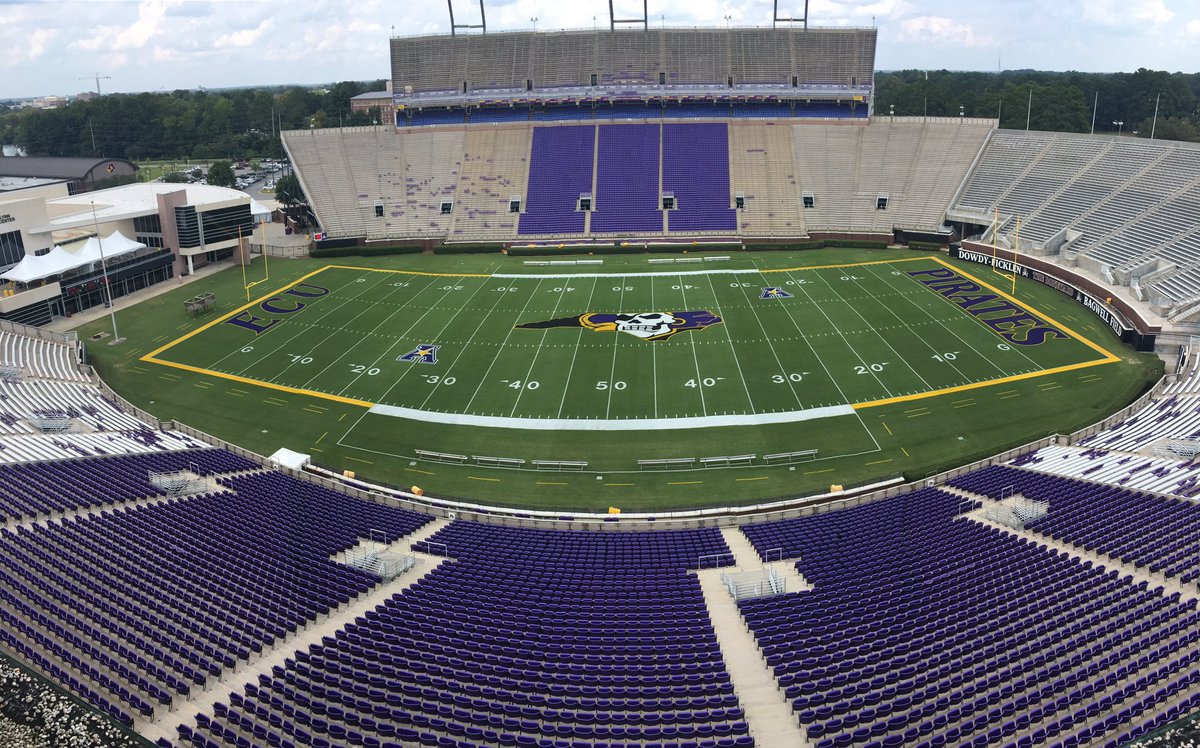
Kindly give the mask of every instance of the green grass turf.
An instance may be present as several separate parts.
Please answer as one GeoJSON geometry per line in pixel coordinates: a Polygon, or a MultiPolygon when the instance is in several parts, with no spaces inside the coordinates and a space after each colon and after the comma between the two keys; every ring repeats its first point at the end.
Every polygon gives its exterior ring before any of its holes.
{"type": "MultiPolygon", "coordinates": [[[[1103,355],[1073,338],[1015,347],[906,273],[940,267],[920,252],[839,250],[734,255],[730,262],[704,263],[702,270],[808,268],[784,273],[679,275],[700,266],[648,266],[645,255],[605,258],[604,278],[536,278],[446,277],[446,273],[539,275],[547,272],[498,255],[348,259],[339,263],[368,269],[339,269],[311,259],[275,262],[268,281],[253,290],[277,289],[318,270],[306,283],[331,290],[294,315],[253,314],[285,320],[261,335],[221,322],[157,354],[159,359],[214,372],[202,373],[139,360],[212,320],[187,318],[181,299],[213,289],[225,314],[244,303],[240,272],[235,268],[122,313],[123,347],[93,345],[90,351],[104,378],[139,406],[267,454],[281,446],[311,453],[316,461],[401,485],[419,484],[430,492],[540,508],[599,509],[615,504],[627,510],[722,504],[813,492],[898,475],[917,477],[999,451],[1047,433],[1077,429],[1126,404],[1162,371],[1156,359],[1123,349],[1106,326],[1072,300],[1034,282],[1019,283],[1020,301],[1122,357],[1111,363],[860,409],[855,414],[794,423],[649,431],[504,429],[457,426],[368,413],[362,405],[326,396],[445,412],[524,418],[615,419],[761,413],[880,401],[1097,360],[1103,355]],[[699,310],[720,315],[724,322],[652,343],[623,333],[571,329],[517,330],[513,325],[584,313],[699,310]],[[660,473],[637,473],[636,459],[782,452],[818,448],[818,459],[792,466],[660,473]],[[593,472],[576,475],[434,464],[412,460],[414,449],[535,459],[587,460],[593,472]],[[396,359],[422,342],[442,345],[436,366],[407,363],[396,359]],[[791,299],[758,299],[766,285],[794,293],[791,299]],[[229,379],[219,374],[279,385],[290,391],[229,379]],[[384,273],[369,269],[413,270],[431,275],[384,273]],[[622,273],[668,273],[651,279],[622,273]]],[[[994,285],[1008,283],[981,266],[959,265],[964,271],[994,285]]],[[[103,320],[79,330],[84,337],[105,327],[103,320]]]]}

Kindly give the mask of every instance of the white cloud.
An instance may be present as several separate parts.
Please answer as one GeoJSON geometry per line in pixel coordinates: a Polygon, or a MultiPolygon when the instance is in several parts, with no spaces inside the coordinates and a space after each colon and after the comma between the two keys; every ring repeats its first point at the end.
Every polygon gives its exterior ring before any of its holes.
{"type": "Polygon", "coordinates": [[[213,43],[213,47],[218,49],[231,48],[241,48],[248,47],[256,43],[272,26],[272,22],[269,18],[259,22],[258,27],[243,29],[218,37],[213,43]]]}
{"type": "Polygon", "coordinates": [[[1194,38],[1200,39],[1200,19],[1194,20],[1187,23],[1185,27],[1187,35],[1194,38]]]}
{"type": "Polygon", "coordinates": [[[949,18],[937,16],[921,16],[902,21],[900,25],[900,40],[905,41],[925,41],[968,48],[994,47],[995,41],[990,37],[976,34],[972,24],[959,22],[949,18]]]}
{"type": "Polygon", "coordinates": [[[1160,25],[1170,22],[1176,14],[1166,6],[1164,0],[1085,0],[1082,4],[1082,19],[1086,21],[1108,26],[1119,27],[1126,26],[1132,22],[1142,25],[1160,25]]]}

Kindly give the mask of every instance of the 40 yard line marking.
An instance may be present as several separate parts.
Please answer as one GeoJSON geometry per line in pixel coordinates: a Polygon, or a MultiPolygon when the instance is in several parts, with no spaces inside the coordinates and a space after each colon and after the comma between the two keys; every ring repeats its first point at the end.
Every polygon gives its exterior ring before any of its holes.
{"type": "MultiPolygon", "coordinates": [[[[532,375],[547,335],[549,329],[544,329],[539,344],[532,357],[523,382],[527,383],[532,375]]],[[[565,283],[559,288],[561,289],[557,297],[551,318],[557,318],[558,310],[565,293],[567,287],[565,283]]],[[[518,389],[518,394],[510,413],[510,417],[515,417],[522,396],[527,389],[523,386],[518,389]]]]}
{"type": "MultiPolygon", "coordinates": [[[[757,411],[741,366],[738,354],[730,333],[727,324],[721,324],[725,328],[724,332],[736,367],[747,398],[747,402],[752,413],[757,411]]],[[[724,321],[725,317],[722,311],[715,287],[712,281],[712,275],[706,277],[709,283],[717,313],[724,321]]]]}
{"type": "MultiPolygon", "coordinates": [[[[497,299],[486,315],[480,315],[478,323],[467,340],[462,346],[446,370],[440,377],[421,404],[420,408],[424,409],[433,396],[439,392],[446,378],[451,376],[457,365],[463,358],[466,351],[472,344],[479,331],[487,320],[494,314],[496,309],[505,298],[508,292],[497,292],[497,299]]],[[[511,282],[502,287],[512,287],[511,282]]],[[[415,323],[409,328],[415,327],[415,323]]],[[[486,281],[483,286],[487,285],[486,281]]],[[[447,291],[447,295],[451,292],[447,291]]]]}
{"type": "MultiPolygon", "coordinates": [[[[584,331],[582,326],[577,333],[576,344],[572,354],[571,362],[564,386],[562,396],[556,417],[561,418],[567,396],[573,375],[578,352],[584,331]]],[[[599,281],[598,277],[597,279],[593,279],[593,285],[586,304],[584,308],[590,309],[592,299],[599,281]]]]}

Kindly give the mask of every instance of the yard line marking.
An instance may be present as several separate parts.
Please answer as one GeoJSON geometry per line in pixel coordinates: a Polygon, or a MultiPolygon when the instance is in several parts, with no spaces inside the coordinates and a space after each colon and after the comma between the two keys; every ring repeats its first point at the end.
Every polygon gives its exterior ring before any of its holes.
{"type": "Polygon", "coordinates": [[[1058,384],[1049,387],[1039,386],[1041,391],[1045,392],[1050,391],[1061,388],[1063,386],[1058,384]]]}
{"type": "Polygon", "coordinates": [[[167,339],[170,336],[166,335],[160,335],[152,340],[153,343],[157,343],[167,339]]]}
{"type": "Polygon", "coordinates": [[[703,483],[705,481],[688,481],[672,482],[668,482],[668,485],[675,486],[694,485],[698,485],[703,483]]]}
{"type": "Polygon", "coordinates": [[[1016,298],[1000,289],[993,286],[963,270],[954,266],[938,257],[931,257],[932,260],[952,270],[962,276],[990,290],[1071,336],[1104,356],[1104,359],[1094,363],[1118,363],[1121,359],[1103,347],[1045,314],[1027,305],[1016,298]]]}
{"type": "Polygon", "coordinates": [[[1019,392],[1015,393],[1004,395],[999,395],[999,399],[1009,399],[1020,396],[1019,392]]]}
{"type": "MultiPolygon", "coordinates": [[[[740,360],[727,324],[722,324],[730,350],[747,398],[747,402],[750,408],[751,412],[758,412],[750,393],[744,373],[740,364],[740,360]]],[[[725,316],[721,309],[719,299],[710,275],[707,277],[713,297],[717,315],[724,320],[725,316]]],[[[798,399],[796,404],[800,405],[798,399]]],[[[755,314],[757,320],[757,312],[755,314]]]]}
{"type": "Polygon", "coordinates": [[[429,471],[408,467],[404,469],[407,472],[411,472],[421,474],[429,475],[433,475],[436,473],[429,471]]]}
{"type": "MultiPolygon", "coordinates": [[[[344,297],[334,294],[351,287],[355,280],[351,279],[321,298],[329,298],[337,303],[328,308],[322,305],[317,311],[319,315],[315,320],[307,321],[302,317],[290,320],[292,324],[285,328],[293,332],[276,346],[243,366],[236,373],[240,376],[245,376],[247,372],[276,355],[281,350],[294,343],[307,333],[315,329],[330,316],[353,302],[357,301],[385,279],[386,275],[374,284],[364,283],[362,289],[357,295],[344,297]]],[[[243,349],[245,345],[239,345],[216,361],[213,366],[219,364],[243,349]]],[[[275,330],[286,329],[280,325],[273,325],[264,332],[255,336],[253,340],[258,341],[275,330]]],[[[290,368],[294,361],[280,370],[276,370],[269,381],[273,382],[290,368]]],[[[313,348],[309,347],[301,356],[311,354],[313,348]]],[[[278,335],[270,338],[268,342],[275,340],[278,335]]]]}
{"type": "Polygon", "coordinates": [[[889,436],[893,435],[891,430],[888,426],[886,422],[881,422],[881,424],[888,434],[889,436]]]}
{"type": "Polygon", "coordinates": [[[832,472],[835,468],[830,468],[821,470],[813,471],[809,471],[804,473],[804,475],[812,475],[825,473],[832,472]]]}
{"type": "MultiPolygon", "coordinates": [[[[615,371],[618,348],[621,335],[616,332],[613,336],[612,355],[610,368],[609,387],[606,393],[606,408],[605,419],[610,418],[611,404],[613,390],[612,383],[615,378],[615,371]]],[[[618,304],[618,309],[624,311],[624,304],[623,300],[626,286],[625,276],[621,276],[620,281],[620,294],[618,304]]]]}
{"type": "MultiPolygon", "coordinates": [[[[464,305],[457,310],[443,325],[437,334],[439,338],[449,327],[467,305],[468,307],[481,290],[487,286],[489,281],[484,280],[479,286],[468,298],[464,305]]],[[[395,388],[404,380],[407,375],[420,365],[411,365],[405,369],[392,385],[377,399],[380,402],[386,402],[386,399],[395,388]]],[[[344,439],[358,424],[367,413],[363,413],[341,438],[344,439]]],[[[339,439],[339,444],[341,444],[341,439],[339,439]]],[[[428,309],[425,314],[428,314],[428,309]]],[[[425,315],[423,314],[421,320],[425,315]]],[[[389,354],[391,349],[389,347],[389,354]]],[[[447,291],[447,294],[451,292],[447,291]]]]}
{"type": "MultiPolygon", "coordinates": [[[[799,336],[808,347],[813,356],[819,363],[829,379],[837,390],[843,403],[848,403],[849,401],[841,387],[838,379],[833,376],[823,358],[817,354],[814,346],[804,335],[802,330],[789,308],[785,304],[784,309],[785,313],[795,328],[799,336]]],[[[861,414],[858,414],[860,425],[863,429],[871,438],[877,451],[881,449],[877,440],[872,430],[868,428],[862,418],[861,414]]],[[[820,306],[816,304],[803,284],[796,283],[795,287],[802,291],[810,304],[814,304],[820,310],[824,313],[820,306]]],[[[845,339],[844,334],[842,337],[843,341],[852,351],[854,350],[845,339]]],[[[795,281],[796,279],[789,274],[788,276],[790,280],[795,281]]],[[[827,322],[830,319],[826,315],[827,322]]]]}
{"type": "Polygon", "coordinates": [[[852,303],[848,302],[829,280],[818,274],[817,277],[823,281],[843,305],[850,309],[874,332],[876,337],[886,345],[901,362],[906,367],[919,379],[926,389],[933,389],[927,380],[912,366],[907,357],[901,355],[886,337],[879,332],[852,303]]]}
{"type": "Polygon", "coordinates": [[[537,481],[536,483],[537,485],[552,486],[566,486],[570,484],[566,482],[549,482],[537,481]]]}
{"type": "MultiPolygon", "coordinates": [[[[832,320],[824,309],[824,305],[816,301],[805,287],[806,284],[796,283],[795,287],[802,291],[808,300],[821,314],[841,338],[846,346],[878,383],[887,395],[892,396],[891,392],[879,377],[878,373],[871,371],[870,367],[866,361],[849,342],[839,326],[832,320]]],[[[829,371],[821,357],[816,355],[815,348],[813,348],[813,353],[821,362],[822,366],[841,394],[844,402],[849,402],[836,379],[829,371]]],[[[800,335],[804,335],[803,331],[792,316],[790,311],[784,308],[800,335]]],[[[796,278],[789,273],[789,278],[795,282],[796,278]]]]}
{"type": "MultiPolygon", "coordinates": [[[[657,377],[657,346],[651,346],[652,370],[653,400],[653,416],[658,419],[657,377]]],[[[652,281],[649,285],[650,289],[651,309],[657,309],[654,297],[655,289],[655,285],[652,281]]]]}
{"type": "MultiPolygon", "coordinates": [[[[432,286],[436,279],[431,279],[429,283],[422,287],[388,313],[365,337],[375,335],[379,329],[392,320],[398,314],[414,303],[421,294],[432,286]]],[[[395,336],[392,344],[385,349],[384,353],[380,355],[339,390],[339,394],[343,394],[361,379],[367,371],[374,367],[387,355],[403,336],[395,336]]],[[[307,388],[319,377],[352,352],[362,340],[350,345],[345,346],[339,356],[322,368],[301,386],[307,388]]],[[[380,303],[394,295],[404,287],[393,286],[392,290],[388,292],[380,303]]],[[[408,334],[417,323],[413,323],[403,335],[408,334]]],[[[447,291],[443,295],[443,299],[451,292],[447,291]]],[[[418,320],[425,318],[423,314],[418,320]]],[[[429,312],[428,307],[425,314],[429,312]]]]}
{"type": "MultiPolygon", "coordinates": [[[[514,418],[522,396],[526,390],[525,384],[529,381],[549,331],[548,328],[543,330],[541,338],[532,358],[526,374],[523,380],[523,386],[518,389],[518,394],[509,416],[514,418]]],[[[561,301],[564,295],[567,287],[565,283],[559,288],[561,289],[556,300],[555,307],[551,314],[551,318],[556,318],[561,301]]]]}
{"type": "MultiPolygon", "coordinates": [[[[581,326],[577,334],[576,344],[573,350],[571,362],[566,378],[561,399],[556,418],[561,418],[574,370],[576,359],[584,331],[581,326]]],[[[589,295],[585,308],[590,309],[595,290],[600,279],[594,279],[592,288],[589,295]]]]}
{"type": "MultiPolygon", "coordinates": [[[[472,405],[474,401],[503,352],[506,347],[515,329],[515,325],[509,327],[508,331],[497,352],[488,367],[468,402],[461,410],[465,413],[470,413],[472,405]]],[[[535,285],[533,293],[529,294],[521,310],[517,315],[518,319],[524,317],[529,304],[537,294],[542,282],[539,279],[535,285]]]]}
{"type": "MultiPolygon", "coordinates": [[[[688,338],[691,348],[695,365],[697,386],[699,392],[702,410],[704,417],[708,415],[707,407],[705,402],[703,378],[700,371],[696,346],[694,335],[689,335],[688,338]]],[[[683,289],[683,284],[681,276],[680,279],[680,289],[685,308],[687,306],[686,293],[683,289]]]]}
{"type": "Polygon", "coordinates": [[[346,456],[345,459],[370,465],[375,463],[350,456],[346,456]]]}
{"type": "MultiPolygon", "coordinates": [[[[235,316],[248,309],[303,283],[308,279],[322,272],[328,268],[322,268],[304,276],[300,279],[281,288],[273,292],[266,294],[258,299],[243,306],[226,315],[175,341],[169,344],[159,351],[164,351],[168,348],[184,341],[194,335],[235,316]]],[[[223,356],[210,364],[210,368],[214,368],[230,357],[241,351],[245,347],[245,344],[239,344],[223,356]]],[[[330,295],[341,291],[354,280],[350,280],[334,289],[330,287],[330,295]]],[[[289,342],[307,329],[308,325],[300,322],[304,329],[299,330],[289,340],[284,342],[281,347],[289,342]]],[[[270,334],[270,331],[280,329],[278,325],[274,325],[269,328],[262,335],[270,334]]],[[[316,320],[319,322],[323,320],[324,315],[316,320]]],[[[279,349],[274,349],[272,353],[276,352],[279,349]]],[[[299,322],[299,320],[293,320],[293,322],[299,322]]],[[[238,373],[244,373],[245,369],[238,373]]],[[[261,336],[256,335],[255,339],[261,336]]]]}
{"type": "Polygon", "coordinates": [[[212,386],[211,384],[193,383],[193,386],[199,388],[203,389],[207,389],[212,386]]]}
{"type": "Polygon", "coordinates": [[[317,444],[321,443],[328,434],[328,432],[324,432],[313,444],[317,444]]]}
{"type": "Polygon", "coordinates": [[[931,412],[927,411],[925,412],[913,413],[908,415],[907,418],[911,419],[914,418],[931,415],[931,412]]]}
{"type": "Polygon", "coordinates": [[[306,406],[302,408],[304,411],[320,415],[324,413],[324,411],[315,409],[306,406]]]}
{"type": "Polygon", "coordinates": [[[963,402],[959,404],[956,404],[952,406],[955,409],[965,408],[974,406],[978,404],[973,401],[963,402]]]}
{"type": "MultiPolygon", "coordinates": [[[[970,349],[1003,375],[1007,375],[1008,371],[999,366],[989,357],[980,351],[973,345],[956,333],[942,320],[934,316],[929,310],[917,303],[904,292],[898,293],[912,306],[920,310],[928,317],[956,338],[964,345],[970,349]]],[[[872,269],[868,269],[870,273],[881,280],[890,287],[895,288],[894,284],[889,281],[887,276],[881,276],[872,269]]],[[[929,291],[925,287],[910,276],[903,275],[924,291],[929,291]]],[[[949,302],[939,294],[934,294],[945,301],[949,302]]]]}
{"type": "Polygon", "coordinates": [[[243,395],[245,395],[250,394],[249,391],[239,390],[241,389],[231,387],[230,390],[232,392],[239,393],[243,395]]]}
{"type": "MultiPolygon", "coordinates": [[[[345,333],[347,328],[365,314],[374,309],[374,304],[368,301],[359,312],[323,337],[319,342],[308,347],[307,351],[301,354],[301,359],[295,358],[273,377],[271,377],[271,381],[275,381],[284,375],[304,357],[311,356],[316,353],[330,340],[337,336],[345,333]]],[[[365,289],[351,300],[358,301],[378,287],[387,276],[373,284],[364,283],[365,289]]],[[[328,311],[325,315],[318,319],[318,324],[335,311],[340,309],[346,305],[342,304],[328,311]]],[[[311,379],[299,386],[300,390],[308,389],[311,379]]],[[[300,338],[303,332],[293,337],[292,342],[300,338]]],[[[346,303],[350,303],[351,299],[347,299],[346,303]]],[[[279,348],[272,352],[277,352],[279,348]]],[[[344,350],[341,355],[345,355],[344,350]]]]}
{"type": "Polygon", "coordinates": [[[499,478],[484,477],[472,476],[467,476],[469,479],[478,481],[493,482],[500,482],[499,478]]]}
{"type": "Polygon", "coordinates": [[[285,403],[272,401],[268,400],[264,400],[265,403],[276,406],[283,406],[287,404],[285,403]]]}
{"type": "Polygon", "coordinates": [[[904,447],[901,447],[901,450],[905,457],[910,457],[909,453],[907,451],[904,447]]]}
{"type": "Polygon", "coordinates": [[[631,483],[608,483],[604,483],[605,486],[622,487],[633,486],[637,484],[631,483]]]}
{"type": "Polygon", "coordinates": [[[866,463],[866,466],[870,466],[888,463],[892,462],[894,460],[891,458],[886,458],[888,459],[874,461],[866,463]]]}
{"type": "Polygon", "coordinates": [[[245,397],[246,395],[242,393],[236,392],[232,391],[228,391],[224,394],[231,395],[237,397],[245,397]]]}
{"type": "Polygon", "coordinates": [[[770,476],[760,476],[756,477],[745,477],[735,478],[735,482],[744,482],[757,481],[768,480],[770,476]]]}

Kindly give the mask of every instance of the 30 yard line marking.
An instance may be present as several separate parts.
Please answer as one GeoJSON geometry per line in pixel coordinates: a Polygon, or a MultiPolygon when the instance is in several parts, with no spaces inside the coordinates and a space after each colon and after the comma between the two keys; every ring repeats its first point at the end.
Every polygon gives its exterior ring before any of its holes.
{"type": "MultiPolygon", "coordinates": [[[[757,411],[745,377],[736,348],[728,328],[728,323],[723,323],[724,332],[747,399],[747,403],[752,413],[757,411]]],[[[705,276],[710,285],[710,289],[713,297],[717,315],[725,321],[725,315],[721,308],[718,296],[712,281],[712,275],[705,276]]]]}
{"type": "MultiPolygon", "coordinates": [[[[462,409],[463,412],[471,413],[471,407],[499,358],[507,346],[516,326],[510,326],[505,337],[488,367],[472,395],[466,404],[462,409]]],[[[516,317],[519,319],[525,316],[525,312],[530,302],[536,295],[541,286],[540,279],[536,284],[533,293],[529,294],[520,312],[516,317]]]]}
{"type": "MultiPolygon", "coordinates": [[[[783,378],[799,408],[805,407],[795,387],[788,374],[787,368],[783,364],[772,342],[771,337],[763,324],[755,306],[745,288],[738,286],[742,294],[767,342],[770,351],[783,378]]],[[[735,362],[737,357],[735,351],[735,362]]]]}
{"type": "MultiPolygon", "coordinates": [[[[425,407],[433,396],[438,393],[445,379],[452,374],[459,362],[463,360],[465,351],[469,348],[484,323],[505,297],[506,293],[497,293],[497,299],[490,309],[487,315],[480,315],[480,320],[465,343],[460,348],[448,367],[435,383],[421,404],[421,408],[425,407]]],[[[412,331],[424,316],[423,316],[411,325],[410,325],[405,335],[412,331]]],[[[392,347],[389,347],[388,351],[378,359],[376,363],[391,353],[392,347]]],[[[442,329],[442,333],[448,328],[449,322],[442,329]]],[[[487,286],[487,281],[476,292],[487,286]]],[[[456,318],[456,313],[450,321],[456,318]]],[[[447,295],[451,292],[447,291],[447,295]]]]}

